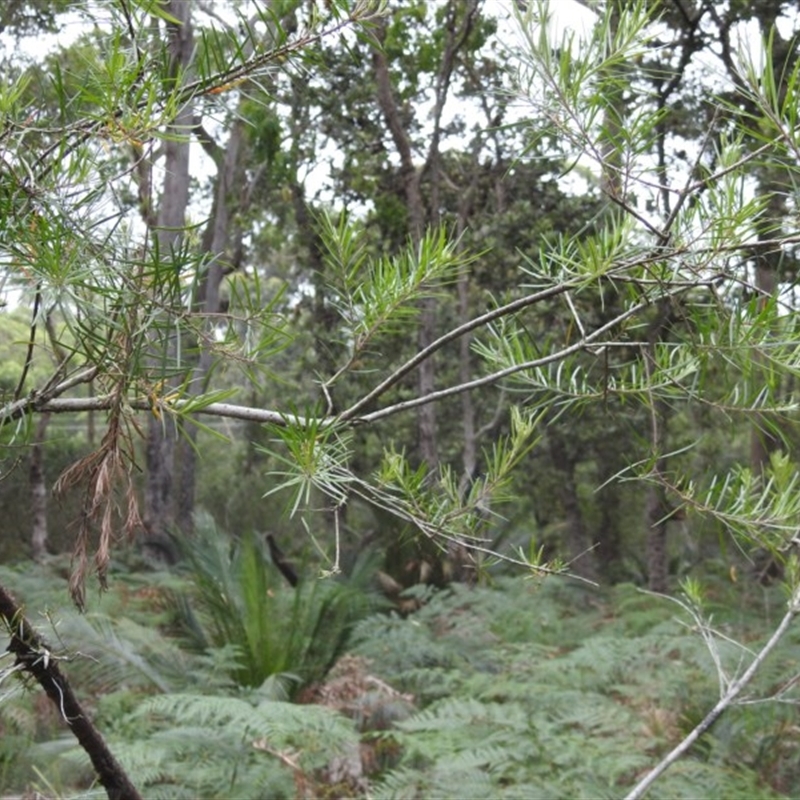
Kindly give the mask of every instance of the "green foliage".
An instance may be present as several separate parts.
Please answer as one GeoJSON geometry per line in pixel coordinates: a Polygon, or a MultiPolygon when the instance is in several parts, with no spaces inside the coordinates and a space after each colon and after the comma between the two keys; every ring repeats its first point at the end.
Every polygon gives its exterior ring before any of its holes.
{"type": "MultiPolygon", "coordinates": [[[[717,702],[717,667],[734,671],[741,666],[742,652],[721,633],[710,652],[670,603],[626,586],[605,596],[549,579],[538,585],[514,579],[491,589],[455,589],[436,595],[428,605],[408,619],[370,618],[357,627],[356,648],[404,690],[412,691],[425,708],[382,735],[401,747],[402,762],[384,775],[374,790],[375,797],[449,797],[457,784],[460,797],[616,797],[694,725],[693,718],[717,702]]],[[[791,785],[794,762],[773,748],[766,758],[767,741],[783,732],[792,711],[776,704],[740,705],[688,759],[660,780],[659,796],[777,797],[791,785]],[[760,731],[756,742],[747,738],[745,731],[760,731]]],[[[748,599],[738,612],[754,636],[759,636],[769,610],[748,599]]],[[[794,657],[795,645],[786,642],[776,656],[776,676],[794,657]]],[[[714,589],[727,595],[714,606],[730,613],[730,591],[721,584],[714,589]]],[[[768,694],[770,677],[761,685],[768,694]]]]}
{"type": "MultiPolygon", "coordinates": [[[[713,651],[691,626],[698,624],[677,605],[624,585],[603,594],[553,577],[540,581],[499,579],[493,588],[454,587],[428,596],[428,602],[408,618],[373,614],[355,625],[354,649],[371,661],[370,673],[413,695],[418,713],[364,730],[361,748],[385,754],[368,790],[371,797],[452,797],[455,785],[463,797],[619,797],[636,778],[680,739],[718,698],[718,669],[734,675],[748,655],[731,641],[733,631],[755,648],[780,601],[776,591],[739,598],[730,583],[719,581],[693,593],[714,616],[713,651]]],[[[152,582],[118,575],[115,590],[84,618],[68,611],[57,621],[62,647],[53,657],[82,652],[62,664],[103,726],[115,751],[147,797],[295,797],[302,786],[312,796],[323,796],[332,765],[357,751],[359,738],[352,722],[326,708],[286,703],[284,684],[277,675],[254,688],[231,682],[243,663],[238,646],[211,648],[204,656],[185,650],[186,640],[158,630],[172,619],[167,597],[181,587],[164,575],[157,580],[164,587],[155,595],[152,582]]],[[[710,796],[772,798],[790,794],[798,778],[795,751],[794,711],[786,704],[755,702],[735,706],[660,783],[660,797],[710,796]]],[[[5,786],[48,785],[65,795],[88,780],[86,756],[61,731],[56,714],[46,725],[29,692],[9,694],[7,677],[0,709],[0,766],[5,786]],[[40,770],[39,779],[24,771],[33,764],[40,770]]],[[[797,637],[788,637],[752,686],[751,698],[769,697],[778,686],[782,700],[795,700],[792,686],[782,686],[783,676],[800,655],[797,637]]],[[[29,602],[46,605],[59,589],[45,571],[4,573],[3,581],[18,583],[29,602]]]]}
{"type": "Polygon", "coordinates": [[[179,543],[186,562],[185,574],[192,582],[193,590],[188,597],[176,596],[177,605],[186,634],[196,647],[203,649],[229,647],[237,653],[238,664],[231,670],[231,678],[241,686],[258,687],[273,675],[281,679],[288,694],[293,694],[301,687],[321,680],[344,649],[353,623],[370,609],[370,600],[357,583],[329,578],[303,578],[296,588],[289,587],[269,558],[264,542],[252,534],[245,534],[235,543],[218,530],[209,516],[197,515],[195,536],[179,543]]]}
{"type": "Polygon", "coordinates": [[[415,250],[410,244],[395,257],[375,259],[366,269],[362,253],[363,245],[344,214],[336,223],[328,214],[320,218],[321,235],[327,252],[332,253],[328,260],[332,280],[340,293],[337,305],[344,323],[343,336],[352,341],[351,361],[364,354],[368,347],[374,349],[373,341],[378,334],[388,334],[402,330],[418,313],[420,300],[442,291],[443,285],[454,280],[459,270],[466,267],[470,260],[458,254],[457,243],[452,241],[443,230],[427,232],[415,250]]]}
{"type": "MultiPolygon", "coordinates": [[[[351,722],[323,707],[291,704],[272,697],[273,686],[267,685],[258,690],[229,695],[170,694],[157,696],[140,703],[120,717],[127,741],[123,740],[121,731],[115,738],[115,750],[129,774],[135,776],[137,788],[148,798],[283,798],[294,798],[299,787],[313,784],[312,776],[340,756],[357,746],[357,735],[351,722]]],[[[76,773],[88,765],[84,753],[63,741],[40,747],[40,752],[58,756],[58,761],[76,773]]]]}
{"type": "Polygon", "coordinates": [[[138,775],[138,785],[148,797],[259,798],[293,798],[304,774],[324,767],[333,758],[358,744],[353,725],[343,717],[321,707],[295,705],[264,697],[257,692],[241,697],[173,694],[153,698],[141,705],[130,719],[140,725],[140,733],[136,741],[118,748],[119,755],[131,775],[138,775]]]}
{"type": "MultiPolygon", "coordinates": [[[[410,531],[428,550],[457,551],[485,578],[498,556],[536,576],[597,560],[591,575],[645,579],[665,590],[669,572],[685,575],[713,549],[705,571],[736,577],[737,559],[703,533],[730,532],[743,555],[765,548],[797,598],[798,565],[791,555],[800,501],[795,459],[800,337],[796,320],[799,44],[781,36],[785,3],[700,3],[693,13],[643,0],[606,3],[582,32],[556,20],[553,3],[515,4],[521,44],[507,64],[529,117],[510,127],[503,56],[478,3],[274,3],[235,13],[236,25],[201,5],[191,27],[175,17],[194,5],[137,0],[108,4],[108,22],[35,63],[11,62],[0,92],[0,266],[10,286],[36,299],[18,338],[22,345],[0,378],[8,462],[32,435],[34,414],[90,408],[108,415],[103,445],[68,474],[85,487],[77,560],[85,575],[93,520],[103,528],[96,563],[103,580],[120,497],[111,477],[125,480],[129,528],[139,521],[133,477],[144,418],[171,448],[173,430],[201,414],[247,421],[250,443],[273,437],[267,486],[257,484],[254,455],[237,491],[270,498],[288,487],[290,514],[314,512],[324,496],[332,543],[311,535],[338,571],[341,536],[382,537],[390,550],[410,531]],[[189,185],[189,146],[201,145],[216,171],[208,183],[189,185]],[[729,86],[696,84],[690,73],[718,52],[729,86]],[[764,53],[733,46],[749,22],[764,33],[764,53]],[[324,167],[335,197],[307,196],[319,167],[324,167]],[[430,417],[387,423],[436,403],[438,424],[430,417]],[[246,385],[251,393],[247,408],[223,404],[246,385]],[[496,504],[517,497],[505,522],[496,504]],[[748,456],[745,430],[757,432],[748,456]],[[324,53],[307,53],[324,36],[324,53]],[[91,399],[72,391],[91,384],[91,399]]],[[[384,776],[378,794],[440,796],[460,785],[465,795],[615,795],[701,720],[742,663],[759,663],[733,633],[712,627],[702,581],[693,574],[683,585],[693,635],[627,585],[587,612],[594,596],[577,591],[479,590],[435,597],[410,620],[372,617],[360,626],[360,646],[428,705],[381,740],[402,747],[404,763],[384,776]]],[[[172,765],[149,750],[130,762],[157,791],[300,793],[311,763],[298,768],[271,743],[306,724],[281,705],[269,707],[291,723],[283,733],[258,719],[264,696],[293,675],[302,684],[321,681],[365,606],[363,595],[336,581],[306,580],[292,591],[281,583],[254,533],[230,543],[203,521],[186,551],[194,587],[173,586],[197,652],[191,654],[145,621],[100,612],[64,621],[58,659],[83,650],[103,661],[90,675],[78,659],[73,672],[107,724],[122,740],[150,721],[172,765]],[[201,769],[213,717],[225,744],[201,769]],[[283,768],[260,775],[258,736],[283,768]],[[183,694],[189,676],[199,676],[214,698],[183,694]],[[139,694],[162,693],[136,717],[139,694]]],[[[755,774],[790,787],[797,771],[777,742],[796,736],[787,718],[737,705],[663,782],[666,793],[759,794],[755,774]]],[[[63,3],[0,11],[0,27],[51,29],[63,3]]],[[[789,695],[793,653],[764,666],[751,688],[762,697],[789,695]]],[[[11,764],[35,719],[13,707],[8,719],[11,764]]],[[[193,476],[187,463],[176,504],[191,505],[193,476]]],[[[748,619],[745,640],[762,632],[748,619]]]]}

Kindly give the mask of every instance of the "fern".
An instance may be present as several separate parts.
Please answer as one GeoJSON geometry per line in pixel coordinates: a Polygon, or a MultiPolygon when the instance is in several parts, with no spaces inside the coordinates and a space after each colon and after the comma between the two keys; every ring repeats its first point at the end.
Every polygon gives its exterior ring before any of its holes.
{"type": "MultiPolygon", "coordinates": [[[[182,694],[165,694],[146,699],[132,715],[139,732],[131,742],[114,742],[115,753],[148,798],[173,797],[227,798],[231,797],[268,798],[294,797],[297,776],[309,774],[327,765],[335,756],[358,747],[358,737],[351,722],[326,708],[300,705],[260,698],[258,693],[252,693],[246,698],[182,694]]],[[[86,763],[85,754],[73,745],[59,757],[78,766],[86,763]]]]}
{"type": "Polygon", "coordinates": [[[479,769],[437,769],[429,773],[421,773],[415,770],[406,769],[397,771],[376,786],[372,796],[377,800],[404,800],[408,798],[424,798],[432,800],[450,800],[454,797],[465,800],[484,800],[488,797],[496,797],[496,786],[489,776],[479,769]]]}
{"type": "Polygon", "coordinates": [[[327,709],[319,706],[300,705],[272,700],[265,700],[255,703],[233,697],[181,694],[170,694],[151,697],[143,703],[137,713],[145,718],[152,716],[178,719],[184,724],[194,724],[204,729],[213,728],[220,732],[232,730],[238,733],[283,741],[295,736],[303,740],[304,752],[323,750],[328,753],[332,742],[335,748],[342,748],[354,735],[353,728],[346,720],[327,709]]]}
{"type": "MultiPolygon", "coordinates": [[[[362,715],[361,724],[383,728],[364,733],[382,770],[368,790],[373,797],[617,798],[719,698],[718,671],[703,640],[672,603],[623,587],[595,596],[556,583],[500,580],[494,588],[455,588],[430,595],[428,604],[410,617],[371,615],[355,625],[353,647],[372,661],[368,671],[415,695],[416,713],[383,715],[362,715]]],[[[93,612],[81,619],[65,612],[58,628],[67,670],[81,692],[88,694],[114,749],[148,798],[276,798],[346,793],[342,787],[324,787],[326,771],[335,759],[350,759],[360,743],[353,723],[327,709],[285,702],[293,687],[282,673],[275,673],[256,688],[242,688],[231,680],[246,662],[246,638],[188,653],[154,625],[146,626],[146,611],[123,600],[122,594],[109,597],[109,607],[131,610],[134,619],[93,612]]],[[[772,797],[793,792],[799,778],[796,755],[799,742],[793,706],[761,703],[733,708],[659,784],[660,797],[772,797]]],[[[84,754],[66,736],[32,747],[28,742],[39,720],[32,712],[31,695],[7,696],[0,705],[2,736],[0,779],[15,781],[35,762],[52,786],[79,785],[90,773],[84,754]]],[[[735,675],[744,651],[726,638],[744,625],[753,641],[763,634],[769,610],[750,601],[721,621],[715,638],[721,670],[735,675]]],[[[784,683],[800,656],[800,643],[789,638],[766,664],[752,691],[763,696],[785,689],[786,700],[796,700],[796,690],[784,683]]],[[[324,640],[326,614],[298,603],[305,595],[280,587],[281,601],[297,607],[296,626],[303,631],[300,653],[314,653],[314,663],[326,663],[327,644],[315,651],[314,639],[324,640]]],[[[207,634],[212,624],[199,607],[196,621],[207,634]]],[[[237,556],[226,543],[221,550],[229,568],[237,556]]],[[[370,705],[363,693],[354,707],[370,705]]],[[[163,607],[150,615],[163,621],[163,607]]],[[[24,578],[35,594],[35,580],[24,578]]]]}
{"type": "MultiPolygon", "coordinates": [[[[691,726],[691,714],[704,712],[718,698],[717,671],[703,640],[675,618],[675,607],[660,599],[625,589],[593,598],[591,611],[584,613],[585,592],[545,589],[536,594],[528,583],[501,583],[502,590],[482,589],[440,593],[429,606],[409,619],[367,620],[358,628],[358,647],[404,687],[420,687],[417,698],[428,705],[383,735],[400,747],[401,763],[381,777],[375,789],[375,797],[489,796],[494,797],[617,797],[691,726]],[[511,643],[498,634],[509,629],[511,643]],[[573,646],[550,646],[559,639],[573,646]],[[552,636],[548,627],[559,628],[559,636],[552,636]],[[481,653],[469,652],[478,643],[481,653]]],[[[755,738],[721,728],[694,755],[691,768],[665,776],[659,786],[662,796],[732,796],[775,797],[740,760],[746,753],[754,764],[761,750],[755,738]],[[698,779],[690,791],[689,773],[698,779]],[[715,737],[725,732],[725,744],[715,737]]],[[[743,649],[720,638],[719,658],[724,669],[735,671],[743,649]]],[[[776,729],[762,720],[755,730],[776,729]]],[[[746,718],[755,713],[743,707],[737,711],[746,718]]]]}

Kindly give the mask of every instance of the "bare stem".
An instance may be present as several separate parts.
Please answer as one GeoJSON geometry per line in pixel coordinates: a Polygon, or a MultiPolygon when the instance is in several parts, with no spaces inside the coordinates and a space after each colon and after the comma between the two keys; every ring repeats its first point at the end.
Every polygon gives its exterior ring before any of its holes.
{"type": "Polygon", "coordinates": [[[794,619],[800,611],[800,588],[794,592],[787,612],[770,638],[740,678],[731,682],[720,700],[699,724],[636,785],[625,798],[625,800],[638,800],[642,798],[655,781],[671,766],[683,756],[692,746],[734,702],[737,697],[753,678],[767,657],[784,635],[794,619]]]}

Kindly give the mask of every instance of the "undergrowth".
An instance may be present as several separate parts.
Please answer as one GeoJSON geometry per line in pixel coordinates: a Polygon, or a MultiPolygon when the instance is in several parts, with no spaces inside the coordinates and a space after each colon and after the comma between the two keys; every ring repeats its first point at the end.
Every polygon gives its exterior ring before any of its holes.
{"type": "MultiPolygon", "coordinates": [[[[304,695],[305,705],[288,702],[291,686],[276,673],[257,686],[240,682],[243,650],[234,642],[210,642],[202,649],[182,635],[168,600],[183,584],[166,575],[141,578],[119,575],[110,594],[83,618],[69,611],[41,621],[42,632],[71,659],[63,664],[117,754],[147,798],[248,798],[343,797],[400,798],[617,798],[691,730],[719,697],[718,668],[688,614],[676,604],[623,585],[606,592],[592,591],[558,580],[503,579],[492,587],[455,587],[433,595],[414,615],[372,614],[354,626],[347,665],[334,680],[321,677],[304,695]]],[[[791,688],[783,685],[800,657],[800,635],[793,633],[766,663],[748,698],[753,700],[781,693],[782,702],[749,702],[733,707],[657,785],[652,797],[774,798],[799,795],[798,729],[791,688]]],[[[6,680],[0,686],[0,787],[22,791],[37,788],[49,796],[72,796],[79,787],[88,788],[86,759],[38,695],[6,680]]],[[[730,676],[740,671],[748,655],[737,639],[755,650],[782,607],[779,595],[755,587],[734,601],[736,588],[721,581],[709,590],[709,607],[716,610],[716,651],[720,669],[730,676]]],[[[2,577],[32,604],[56,606],[51,573],[2,569],[2,577]]]]}
{"type": "MultiPolygon", "coordinates": [[[[410,619],[372,617],[357,626],[355,651],[372,659],[373,667],[401,690],[414,693],[422,709],[381,736],[396,742],[402,755],[398,764],[383,774],[372,789],[375,798],[515,797],[621,797],[641,773],[682,739],[718,699],[717,673],[708,650],[678,606],[625,585],[603,596],[551,579],[540,585],[515,578],[490,589],[456,587],[440,595],[410,619]]],[[[716,724],[688,758],[674,767],[657,785],[656,796],[749,798],[791,795],[800,783],[794,706],[772,702],[737,707],[716,724]]],[[[799,655],[797,634],[766,667],[753,694],[771,693],[778,677],[794,674],[790,663],[799,655]]],[[[747,610],[745,637],[762,638],[770,629],[763,602],[747,610]]],[[[716,641],[720,660],[731,675],[742,663],[743,649],[722,637],[716,641]]]]}

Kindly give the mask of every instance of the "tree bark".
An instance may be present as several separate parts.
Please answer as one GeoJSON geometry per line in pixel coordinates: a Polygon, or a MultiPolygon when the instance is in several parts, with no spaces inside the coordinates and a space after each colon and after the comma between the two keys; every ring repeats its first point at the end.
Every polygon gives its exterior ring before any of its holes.
{"type": "MultiPolygon", "coordinates": [[[[229,257],[235,212],[241,207],[243,182],[244,122],[237,117],[230,134],[217,174],[212,215],[203,238],[203,252],[210,256],[207,268],[199,281],[195,306],[198,313],[206,316],[205,331],[209,336],[213,336],[216,315],[221,311],[221,285],[226,274],[234,267],[229,257]]],[[[177,478],[175,520],[177,527],[185,534],[192,532],[195,501],[197,454],[196,448],[197,428],[190,423],[183,427],[182,435],[177,444],[177,478]]],[[[207,343],[200,342],[200,354],[189,383],[192,392],[205,392],[208,374],[214,357],[207,343]]]]}
{"type": "MultiPolygon", "coordinates": [[[[787,212],[785,198],[788,187],[779,180],[773,170],[768,169],[761,179],[759,193],[768,198],[764,214],[764,224],[758,234],[759,241],[773,237],[773,226],[778,225],[787,212]]],[[[753,472],[762,473],[769,464],[770,455],[781,447],[780,435],[769,429],[765,420],[756,415],[751,435],[750,461],[753,472]]],[[[758,294],[757,302],[760,310],[775,298],[778,288],[778,267],[776,254],[760,252],[755,257],[755,288],[758,294]]],[[[757,349],[753,355],[755,384],[759,385],[759,375],[763,374],[764,357],[757,349]]]]}
{"type": "MultiPolygon", "coordinates": [[[[400,176],[407,207],[409,237],[414,248],[418,248],[424,231],[425,221],[425,210],[421,187],[421,170],[415,166],[410,138],[405,129],[393,90],[387,61],[382,51],[375,49],[373,53],[373,65],[376,78],[378,102],[400,158],[400,176]]],[[[435,404],[431,403],[419,408],[417,414],[418,446],[420,460],[433,470],[438,463],[436,412],[435,404]]],[[[417,342],[418,349],[425,349],[435,338],[436,312],[436,301],[429,298],[421,302],[417,342]]],[[[434,391],[436,361],[429,357],[418,368],[418,391],[421,397],[434,391]]]]}
{"type": "Polygon", "coordinates": [[[599,534],[597,541],[596,555],[599,573],[605,582],[613,584],[624,578],[622,566],[622,544],[620,536],[620,484],[612,479],[624,465],[614,460],[611,464],[603,461],[603,453],[598,453],[598,459],[603,465],[600,477],[600,485],[604,487],[598,494],[597,499],[600,510],[599,534]]]}
{"type": "MultiPolygon", "coordinates": [[[[657,481],[649,486],[646,502],[648,588],[653,592],[664,593],[668,591],[669,568],[667,542],[667,527],[671,509],[666,495],[666,491],[660,480],[666,470],[667,460],[665,456],[669,413],[668,405],[662,399],[651,399],[650,413],[651,419],[650,445],[652,454],[656,457],[654,468],[657,481]]],[[[657,314],[648,329],[648,344],[644,357],[646,368],[649,372],[656,358],[655,349],[668,330],[672,313],[669,301],[661,301],[657,314]]]]}
{"type": "Polygon", "coordinates": [[[596,558],[585,525],[580,505],[575,477],[576,457],[570,452],[568,444],[555,426],[550,426],[548,433],[548,443],[553,464],[558,474],[558,493],[565,519],[566,529],[566,546],[569,556],[571,571],[590,580],[597,580],[597,569],[596,558]]]}
{"type": "MultiPolygon", "coordinates": [[[[411,140],[405,128],[393,89],[385,55],[379,48],[373,49],[373,66],[377,84],[377,95],[380,108],[400,158],[400,175],[407,206],[409,235],[414,248],[418,247],[422,237],[427,217],[432,224],[439,224],[440,148],[441,120],[455,66],[457,53],[465,43],[472,29],[479,5],[478,0],[470,0],[466,4],[451,2],[447,5],[445,20],[446,38],[440,67],[436,77],[433,134],[424,165],[418,169],[414,163],[411,140]],[[430,211],[426,214],[421,186],[422,174],[427,173],[431,184],[430,211]]],[[[418,443],[420,459],[432,470],[438,466],[436,403],[420,406],[417,412],[418,443]]],[[[437,303],[433,297],[421,301],[417,344],[419,351],[426,348],[436,339],[437,303]]],[[[424,397],[434,391],[437,362],[433,357],[422,362],[418,368],[418,393],[424,397]]]]}

